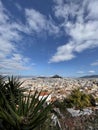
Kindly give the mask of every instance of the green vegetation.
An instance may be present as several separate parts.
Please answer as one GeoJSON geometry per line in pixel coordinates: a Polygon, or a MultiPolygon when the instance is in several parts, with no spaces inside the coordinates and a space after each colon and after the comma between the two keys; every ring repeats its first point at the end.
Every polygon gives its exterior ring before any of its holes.
{"type": "Polygon", "coordinates": [[[23,88],[20,88],[21,83],[20,83],[18,79],[12,77],[5,81],[5,78],[1,77],[0,78],[0,94],[1,98],[0,99],[0,130],[16,130],[14,129],[21,130],[31,130],[36,129],[40,127],[40,129],[43,124],[44,126],[45,121],[50,118],[50,116],[51,104],[45,106],[47,97],[43,99],[43,97],[39,102],[39,97],[40,93],[37,93],[37,90],[34,95],[28,94],[30,95],[26,96],[22,93],[24,92],[23,88]]]}
{"type": "MultiPolygon", "coordinates": [[[[10,101],[11,95],[11,94],[16,98],[15,102],[17,102],[20,95],[24,95],[22,94],[28,89],[26,89],[22,87],[21,88],[22,82],[19,81],[19,78],[15,77],[11,76],[13,77],[4,77],[0,76],[0,90],[1,98],[3,93],[4,97],[5,96],[8,101],[10,101]]],[[[2,100],[2,98],[0,99],[2,100]]]]}
{"type": "Polygon", "coordinates": [[[65,106],[71,108],[69,107],[74,107],[79,109],[82,108],[93,106],[95,105],[95,98],[94,100],[93,96],[86,94],[85,93],[80,91],[79,89],[74,89],[76,90],[73,90],[71,94],[65,99],[64,99],[63,103],[65,106]]]}

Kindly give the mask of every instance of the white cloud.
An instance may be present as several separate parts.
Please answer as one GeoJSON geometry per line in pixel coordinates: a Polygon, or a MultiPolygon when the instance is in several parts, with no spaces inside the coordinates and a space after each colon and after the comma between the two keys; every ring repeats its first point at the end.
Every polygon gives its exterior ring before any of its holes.
{"type": "Polygon", "coordinates": [[[92,63],[91,66],[98,66],[98,61],[96,61],[92,63]]]}
{"type": "Polygon", "coordinates": [[[20,54],[17,48],[17,44],[13,44],[15,43],[13,42],[20,41],[22,37],[19,32],[20,31],[22,30],[23,26],[19,26],[21,25],[15,22],[12,22],[8,14],[9,13],[8,10],[5,9],[1,2],[0,3],[0,73],[10,72],[9,73],[12,71],[15,72],[18,70],[25,70],[31,68],[26,66],[26,64],[28,64],[28,58],[27,58],[20,54]]]}
{"type": "MultiPolygon", "coordinates": [[[[32,36],[33,36],[34,33],[38,33],[41,34],[41,32],[46,32],[50,35],[54,34],[58,34],[60,30],[59,31],[59,27],[55,24],[54,20],[50,17],[49,16],[49,20],[47,17],[36,10],[32,9],[25,9],[24,15],[25,15],[26,20],[26,24],[21,23],[20,21],[16,22],[12,20],[12,17],[10,13],[4,6],[0,0],[0,69],[1,67],[0,72],[1,73],[5,72],[3,73],[14,71],[12,72],[19,70],[25,70],[30,69],[33,64],[32,62],[29,66],[29,59],[26,57],[22,55],[21,50],[18,50],[19,44],[17,45],[18,42],[22,40],[22,36],[21,32],[26,33],[24,34],[28,34],[32,36]]],[[[22,9],[17,3],[16,6],[19,10],[23,10],[22,9]]]]}
{"type": "Polygon", "coordinates": [[[75,57],[76,56],[72,53],[74,49],[74,45],[73,47],[74,43],[70,42],[70,44],[68,44],[58,47],[57,50],[56,54],[50,59],[49,63],[53,62],[57,62],[62,61],[69,60],[75,57]]]}
{"type": "Polygon", "coordinates": [[[78,71],[77,74],[84,74],[84,71],[78,71]]]}
{"type": "Polygon", "coordinates": [[[50,34],[58,34],[59,32],[60,31],[58,26],[56,26],[54,22],[51,18],[47,19],[45,15],[42,14],[38,11],[34,9],[25,9],[25,11],[27,23],[29,26],[28,27],[30,31],[31,32],[35,32],[39,33],[43,31],[46,31],[50,34]]]}
{"type": "MultiPolygon", "coordinates": [[[[0,0],[0,21],[1,23],[5,23],[9,18],[8,17],[4,12],[5,9],[4,8],[0,0]]],[[[7,13],[7,12],[6,11],[6,13],[7,13]]]]}
{"type": "Polygon", "coordinates": [[[6,58],[2,60],[1,59],[1,64],[3,68],[7,69],[11,69],[16,70],[14,69],[19,70],[24,70],[29,69],[29,67],[25,67],[25,65],[24,64],[28,62],[29,59],[26,58],[21,55],[16,53],[17,54],[14,53],[10,58],[6,58]]]}
{"type": "Polygon", "coordinates": [[[87,72],[92,74],[96,72],[93,70],[90,70],[87,72]]]}
{"type": "Polygon", "coordinates": [[[90,0],[77,1],[77,0],[73,2],[74,1],[70,0],[66,2],[62,1],[64,3],[59,3],[58,1],[60,0],[55,0],[56,4],[54,8],[54,12],[56,17],[57,17],[59,21],[61,16],[62,19],[63,17],[63,22],[59,25],[64,28],[65,33],[64,31],[65,35],[67,33],[68,36],[70,36],[69,42],[64,44],[63,46],[59,46],[57,49],[57,52],[50,58],[50,62],[58,62],[63,61],[70,60],[76,57],[77,56],[75,53],[75,52],[79,53],[85,51],[83,50],[91,49],[97,47],[98,47],[98,21],[96,18],[98,17],[98,13],[97,9],[98,1],[96,0],[90,0]],[[69,15],[70,17],[72,20],[69,19],[69,15]],[[70,50],[68,49],[69,47],[70,49],[70,50]],[[95,6],[95,11],[94,9],[95,6]],[[71,42],[72,44],[69,43],[71,42]],[[63,49],[58,49],[61,48],[63,49]],[[73,20],[74,18],[74,22],[73,20]]]}
{"type": "Polygon", "coordinates": [[[76,73],[78,74],[86,74],[87,73],[92,74],[96,72],[94,70],[90,70],[87,72],[81,71],[81,70],[76,73]]]}
{"type": "Polygon", "coordinates": [[[46,18],[43,16],[45,15],[43,15],[37,11],[33,9],[27,9],[25,10],[27,21],[27,22],[29,25],[30,29],[35,31],[38,32],[39,32],[44,29],[45,26],[46,28],[46,18]]]}
{"type": "Polygon", "coordinates": [[[89,18],[94,19],[98,19],[98,0],[90,0],[89,5],[88,3],[88,8],[89,14],[87,18],[88,18],[91,19],[89,18]]]}
{"type": "MultiPolygon", "coordinates": [[[[79,10],[81,6],[81,1],[73,0],[75,1],[71,0],[66,0],[68,1],[60,0],[54,0],[55,5],[53,9],[54,13],[57,18],[63,18],[65,23],[66,22],[68,21],[69,14],[71,18],[72,17],[75,17],[73,16],[79,15],[84,12],[83,11],[82,9],[80,10],[79,10]],[[79,4],[80,2],[80,6],[79,4]]],[[[88,0],[84,0],[86,1],[88,0]]]]}

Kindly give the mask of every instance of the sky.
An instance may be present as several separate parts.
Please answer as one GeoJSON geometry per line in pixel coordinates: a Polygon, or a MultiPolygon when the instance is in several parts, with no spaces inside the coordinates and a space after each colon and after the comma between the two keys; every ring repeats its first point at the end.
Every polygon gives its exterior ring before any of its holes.
{"type": "Polygon", "coordinates": [[[19,75],[50,76],[56,74],[66,77],[79,77],[85,75],[94,75],[98,74],[98,0],[40,0],[0,0],[0,74],[7,75],[5,74],[12,75],[19,75]]]}

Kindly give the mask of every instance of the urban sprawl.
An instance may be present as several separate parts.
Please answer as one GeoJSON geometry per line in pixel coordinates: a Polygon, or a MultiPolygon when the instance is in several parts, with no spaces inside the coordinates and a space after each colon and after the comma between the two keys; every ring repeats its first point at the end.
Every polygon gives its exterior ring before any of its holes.
{"type": "Polygon", "coordinates": [[[97,98],[98,96],[98,78],[91,79],[90,77],[90,79],[84,78],[21,78],[21,81],[25,81],[24,82],[22,85],[22,87],[26,87],[29,88],[27,92],[24,94],[28,94],[29,92],[29,91],[33,94],[35,91],[36,90],[40,92],[41,91],[42,91],[41,96],[43,96],[50,95],[50,99],[49,100],[53,101],[57,100],[55,99],[61,100],[65,98],[70,94],[71,94],[72,90],[80,88],[78,89],[81,91],[82,91],[87,94],[91,94],[94,98],[97,98]]]}

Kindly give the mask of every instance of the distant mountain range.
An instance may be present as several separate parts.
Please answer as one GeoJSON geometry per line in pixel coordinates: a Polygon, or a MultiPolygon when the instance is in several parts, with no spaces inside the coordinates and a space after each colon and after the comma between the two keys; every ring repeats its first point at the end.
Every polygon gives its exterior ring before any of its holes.
{"type": "Polygon", "coordinates": [[[86,75],[88,76],[79,77],[82,78],[98,78],[98,75],[86,75]]]}
{"type": "Polygon", "coordinates": [[[62,78],[62,77],[58,75],[54,75],[50,77],[39,76],[39,77],[36,78],[62,78]]]}
{"type": "MultiPolygon", "coordinates": [[[[58,75],[55,75],[51,76],[18,76],[16,77],[25,78],[43,78],[41,79],[48,78],[64,78],[62,76],[58,75]]],[[[98,78],[98,75],[86,75],[84,76],[78,78],[98,78]]],[[[71,78],[70,76],[69,78],[71,78]]],[[[74,78],[73,76],[72,78],[74,78]]]]}

